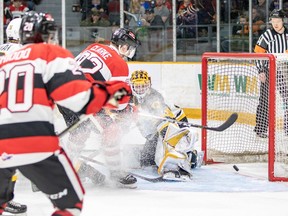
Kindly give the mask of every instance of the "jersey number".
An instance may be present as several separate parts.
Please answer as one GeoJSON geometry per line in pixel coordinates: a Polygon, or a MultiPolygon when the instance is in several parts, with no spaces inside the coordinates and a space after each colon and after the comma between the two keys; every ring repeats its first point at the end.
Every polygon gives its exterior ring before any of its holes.
{"type": "MultiPolygon", "coordinates": [[[[7,101],[7,108],[8,108],[10,112],[22,112],[27,111],[32,107],[33,103],[33,89],[34,71],[34,67],[30,64],[25,64],[21,65],[18,65],[12,68],[9,72],[10,75],[8,80],[7,101]],[[19,81],[19,77],[23,77],[23,89],[21,90],[17,88],[19,81]]],[[[4,91],[6,72],[7,71],[1,70],[0,73],[0,93],[1,95],[4,91]]]]}
{"type": "Polygon", "coordinates": [[[80,57],[76,59],[76,60],[80,66],[83,73],[88,73],[93,74],[99,71],[103,68],[103,63],[101,59],[100,59],[92,53],[88,51],[85,51],[80,57]],[[89,61],[93,64],[93,68],[83,68],[81,65],[84,60],[88,60],[89,61]]]}

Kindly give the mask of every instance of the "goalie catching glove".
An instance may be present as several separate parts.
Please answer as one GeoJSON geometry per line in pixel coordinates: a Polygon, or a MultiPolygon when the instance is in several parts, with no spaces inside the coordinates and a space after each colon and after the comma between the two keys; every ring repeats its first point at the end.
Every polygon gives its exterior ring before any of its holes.
{"type": "Polygon", "coordinates": [[[128,103],[132,94],[131,89],[128,84],[122,81],[109,81],[103,82],[97,81],[93,81],[93,85],[94,85],[93,91],[94,97],[92,102],[88,105],[86,113],[87,112],[88,114],[90,109],[96,110],[92,107],[94,106],[98,106],[101,110],[103,104],[103,108],[115,109],[120,105],[118,104],[128,103]]]}

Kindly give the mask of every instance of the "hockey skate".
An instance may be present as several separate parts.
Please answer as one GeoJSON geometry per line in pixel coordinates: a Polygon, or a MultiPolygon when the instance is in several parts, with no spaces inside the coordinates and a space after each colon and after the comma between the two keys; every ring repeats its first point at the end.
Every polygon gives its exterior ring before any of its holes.
{"type": "Polygon", "coordinates": [[[192,179],[192,174],[191,174],[180,168],[177,170],[170,170],[164,171],[163,175],[163,179],[167,180],[176,181],[184,182],[191,181],[192,179]]]}
{"type": "Polygon", "coordinates": [[[106,176],[88,164],[84,162],[81,165],[79,170],[78,171],[79,176],[83,183],[86,177],[90,179],[93,184],[98,185],[102,185],[104,182],[106,177],[104,177],[106,176]]]}
{"type": "Polygon", "coordinates": [[[120,174],[116,175],[111,175],[111,179],[116,182],[116,186],[120,188],[126,188],[133,189],[137,188],[137,177],[136,179],[133,175],[129,174],[125,173],[127,174],[119,175],[120,174]]]}
{"type": "Polygon", "coordinates": [[[4,209],[4,211],[3,215],[18,215],[25,216],[27,211],[27,206],[13,201],[12,199],[11,201],[9,201],[4,209]]]}

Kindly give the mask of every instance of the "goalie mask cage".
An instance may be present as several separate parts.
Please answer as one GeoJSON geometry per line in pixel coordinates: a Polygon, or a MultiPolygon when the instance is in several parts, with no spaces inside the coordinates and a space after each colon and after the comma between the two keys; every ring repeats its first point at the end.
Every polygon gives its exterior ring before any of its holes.
{"type": "Polygon", "coordinates": [[[288,181],[288,133],[285,137],[284,127],[285,123],[284,119],[287,114],[288,104],[288,80],[288,55],[284,54],[267,54],[245,53],[204,53],[202,57],[202,125],[211,127],[220,125],[224,121],[234,112],[238,113],[238,119],[231,127],[222,132],[211,131],[202,129],[202,149],[204,152],[204,163],[222,162],[227,163],[237,163],[268,162],[268,177],[269,181],[288,181]],[[259,103],[260,89],[260,85],[259,74],[256,65],[263,60],[268,65],[269,79],[269,89],[268,98],[264,98],[268,101],[268,115],[260,121],[268,122],[268,138],[259,138],[254,131],[256,120],[256,111],[259,103]]]}

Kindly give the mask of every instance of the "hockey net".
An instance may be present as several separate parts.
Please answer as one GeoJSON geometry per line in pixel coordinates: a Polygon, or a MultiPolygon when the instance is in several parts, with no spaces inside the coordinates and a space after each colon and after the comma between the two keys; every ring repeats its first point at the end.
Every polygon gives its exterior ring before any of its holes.
{"type": "Polygon", "coordinates": [[[276,54],[236,53],[205,53],[202,58],[202,124],[209,126],[217,126],[227,119],[235,111],[239,116],[236,122],[229,128],[222,132],[217,132],[206,130],[202,130],[202,149],[205,153],[204,160],[207,163],[220,162],[229,163],[264,162],[268,163],[268,177],[270,181],[288,181],[288,133],[285,137],[284,126],[285,122],[284,117],[287,108],[288,94],[288,60],[288,55],[284,54],[276,54]],[[268,138],[259,138],[254,131],[256,119],[256,110],[259,103],[260,87],[259,74],[256,65],[257,61],[267,61],[269,70],[269,95],[266,101],[269,101],[268,110],[269,115],[262,121],[268,121],[268,138]]]}

